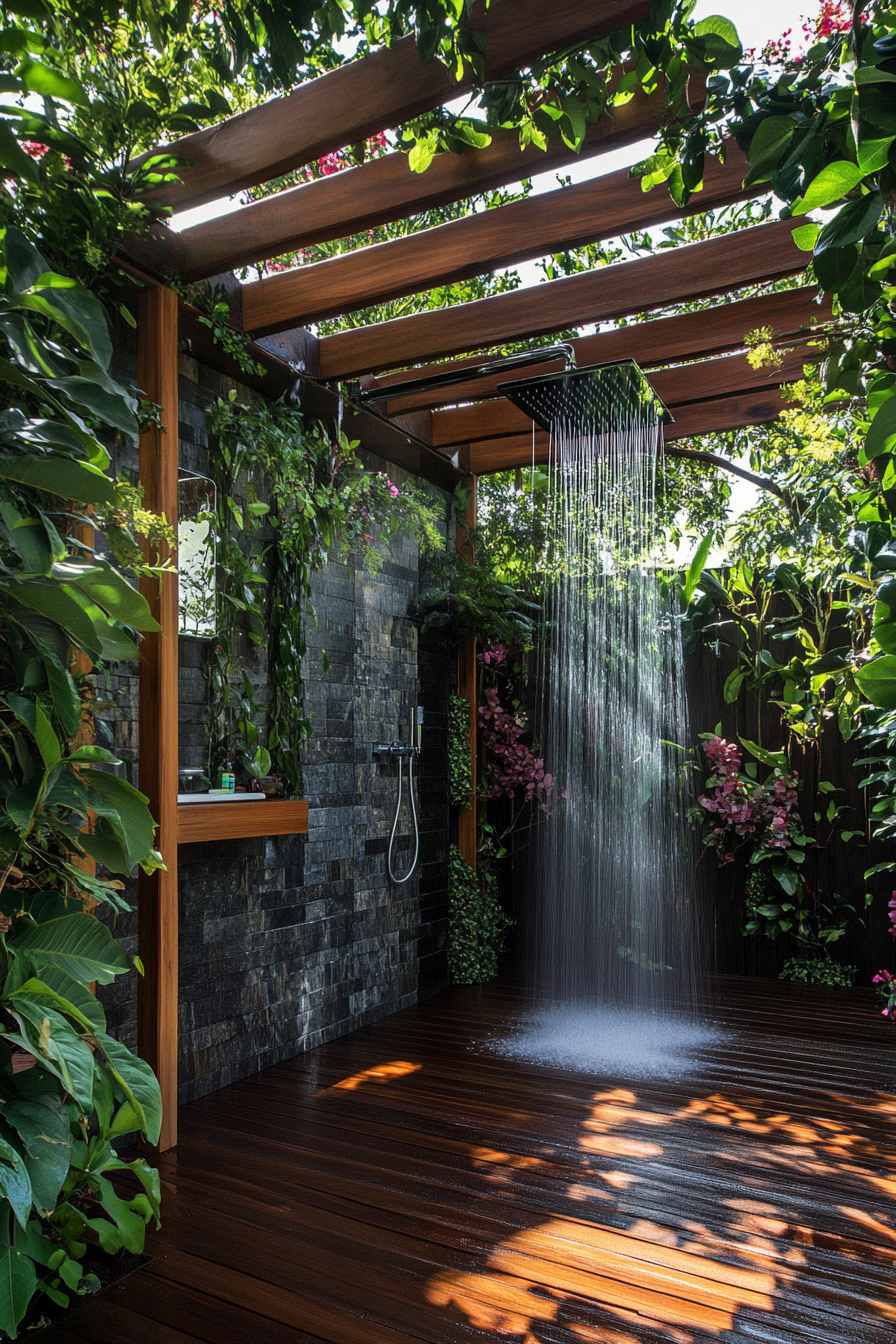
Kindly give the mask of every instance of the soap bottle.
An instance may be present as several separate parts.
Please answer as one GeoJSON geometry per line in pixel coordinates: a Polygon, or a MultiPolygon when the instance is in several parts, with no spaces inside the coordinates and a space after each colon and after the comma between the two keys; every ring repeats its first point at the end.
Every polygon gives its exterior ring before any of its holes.
{"type": "Polygon", "coordinates": [[[235,774],[233,765],[230,759],[226,759],[219,772],[219,787],[222,792],[235,792],[235,774]]]}

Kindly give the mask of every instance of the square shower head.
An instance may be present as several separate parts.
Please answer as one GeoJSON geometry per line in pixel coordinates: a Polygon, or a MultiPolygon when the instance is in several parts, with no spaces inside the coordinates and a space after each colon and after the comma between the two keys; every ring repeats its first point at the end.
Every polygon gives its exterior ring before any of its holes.
{"type": "Polygon", "coordinates": [[[628,410],[641,406],[655,406],[661,423],[673,423],[673,417],[657,396],[645,375],[634,361],[626,360],[602,365],[570,370],[563,373],[542,375],[532,379],[500,384],[497,391],[509,399],[545,430],[551,433],[560,420],[601,423],[615,410],[628,410]]]}

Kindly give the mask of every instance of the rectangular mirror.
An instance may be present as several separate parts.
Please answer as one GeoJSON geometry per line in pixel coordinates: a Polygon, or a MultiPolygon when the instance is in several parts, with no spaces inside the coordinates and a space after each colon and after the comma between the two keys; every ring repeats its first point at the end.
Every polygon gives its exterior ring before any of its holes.
{"type": "Polygon", "coordinates": [[[213,638],[216,632],[215,531],[216,493],[213,481],[202,475],[183,473],[178,481],[179,633],[202,638],[213,638]]]}

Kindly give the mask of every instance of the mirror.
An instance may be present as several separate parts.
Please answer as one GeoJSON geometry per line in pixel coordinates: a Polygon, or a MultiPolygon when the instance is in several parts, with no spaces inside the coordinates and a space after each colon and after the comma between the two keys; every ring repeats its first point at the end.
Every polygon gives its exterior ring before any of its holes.
{"type": "Polygon", "coordinates": [[[216,493],[214,483],[202,475],[183,473],[178,482],[179,613],[179,633],[202,638],[214,638],[216,631],[215,529],[216,493]]]}

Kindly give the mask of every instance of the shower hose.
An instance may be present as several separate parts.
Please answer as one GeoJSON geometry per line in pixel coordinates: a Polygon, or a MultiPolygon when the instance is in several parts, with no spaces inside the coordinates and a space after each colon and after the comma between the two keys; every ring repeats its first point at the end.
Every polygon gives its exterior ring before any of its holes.
{"type": "Polygon", "coordinates": [[[414,835],[414,850],[412,860],[407,872],[401,877],[396,875],[393,865],[393,853],[403,797],[403,770],[404,752],[398,753],[398,787],[395,813],[389,839],[387,858],[387,867],[390,880],[397,885],[402,885],[410,879],[416,868],[419,855],[419,829],[414,792],[414,760],[415,754],[412,749],[407,755],[408,763],[408,787],[414,835]]]}

